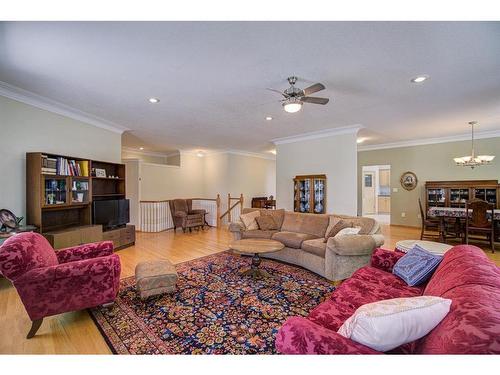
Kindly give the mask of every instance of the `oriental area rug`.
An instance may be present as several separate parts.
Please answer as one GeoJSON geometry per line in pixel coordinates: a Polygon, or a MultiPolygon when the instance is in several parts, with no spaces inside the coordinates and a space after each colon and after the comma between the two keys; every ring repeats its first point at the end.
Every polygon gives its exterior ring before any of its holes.
{"type": "Polygon", "coordinates": [[[136,293],[134,276],[122,280],[118,297],[112,307],[100,307],[88,310],[113,353],[122,354],[271,354],[276,352],[274,344],[276,333],[288,317],[306,315],[333,292],[334,288],[327,280],[304,269],[264,258],[260,266],[272,276],[258,281],[239,274],[250,267],[251,258],[224,252],[176,265],[179,277],[176,292],[141,300],[136,293]]]}

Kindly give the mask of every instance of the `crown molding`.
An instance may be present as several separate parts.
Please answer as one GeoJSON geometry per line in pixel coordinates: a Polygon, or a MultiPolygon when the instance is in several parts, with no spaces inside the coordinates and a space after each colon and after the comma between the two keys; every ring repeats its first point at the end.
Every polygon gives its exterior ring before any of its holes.
{"type": "Polygon", "coordinates": [[[0,80],[0,95],[41,109],[67,117],[100,128],[120,134],[129,129],[109,121],[69,106],[59,102],[34,93],[14,86],[0,80]]]}
{"type": "Polygon", "coordinates": [[[292,143],[309,140],[317,139],[339,135],[348,134],[355,134],[364,127],[361,125],[352,125],[349,126],[334,128],[311,132],[285,137],[273,139],[270,141],[276,145],[292,143]]]}
{"type": "MultiPolygon", "coordinates": [[[[231,154],[243,156],[260,158],[268,160],[276,160],[276,156],[272,154],[268,155],[264,153],[258,153],[241,150],[231,149],[226,150],[201,150],[204,154],[204,156],[219,154],[231,154]]],[[[184,150],[182,149],[178,151],[182,154],[196,155],[200,151],[196,150],[184,150]]]]}
{"type": "MultiPolygon", "coordinates": [[[[358,152],[363,151],[370,151],[383,149],[387,149],[407,147],[445,143],[463,141],[471,141],[471,133],[466,133],[458,135],[443,137],[427,138],[414,140],[395,142],[381,144],[371,145],[358,145],[358,152]]],[[[474,132],[474,140],[483,139],[500,137],[500,130],[492,130],[494,131],[474,132]]]]}
{"type": "Polygon", "coordinates": [[[144,150],[140,150],[130,147],[126,146],[122,146],[122,150],[123,150],[134,153],[144,155],[162,157],[166,157],[174,155],[175,154],[169,153],[171,154],[166,153],[151,151],[144,150]]]}

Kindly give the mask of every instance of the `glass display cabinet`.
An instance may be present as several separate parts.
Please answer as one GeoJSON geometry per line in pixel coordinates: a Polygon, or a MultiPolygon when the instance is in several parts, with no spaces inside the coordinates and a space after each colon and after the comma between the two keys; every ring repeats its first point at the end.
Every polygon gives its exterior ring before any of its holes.
{"type": "Polygon", "coordinates": [[[67,179],[64,177],[44,177],[44,183],[43,202],[44,206],[49,206],[62,205],[67,203],[67,179]]]}
{"type": "Polygon", "coordinates": [[[297,176],[293,179],[294,185],[294,211],[296,212],[321,214],[326,212],[326,175],[304,175],[302,176],[297,176]]]}

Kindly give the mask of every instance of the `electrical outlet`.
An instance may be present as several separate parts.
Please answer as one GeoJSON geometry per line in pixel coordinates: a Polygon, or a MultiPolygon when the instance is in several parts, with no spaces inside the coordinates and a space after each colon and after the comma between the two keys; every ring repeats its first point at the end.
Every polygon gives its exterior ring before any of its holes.
{"type": "Polygon", "coordinates": [[[395,187],[391,190],[395,193],[399,192],[398,191],[398,188],[395,187]]]}
{"type": "Polygon", "coordinates": [[[406,216],[406,212],[401,212],[401,217],[405,218],[406,216]]]}

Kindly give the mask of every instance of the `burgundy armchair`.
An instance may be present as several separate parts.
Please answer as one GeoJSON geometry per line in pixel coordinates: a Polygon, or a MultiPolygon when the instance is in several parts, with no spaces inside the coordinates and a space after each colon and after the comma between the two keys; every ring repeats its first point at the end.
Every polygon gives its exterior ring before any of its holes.
{"type": "Polygon", "coordinates": [[[112,303],[118,294],[121,266],[119,256],[113,253],[113,245],[111,241],[87,244],[60,250],[56,252],[41,234],[28,232],[16,235],[6,240],[0,247],[0,273],[12,282],[18,293],[32,322],[32,326],[26,338],[32,338],[42,324],[43,318],[58,314],[112,303]]]}

